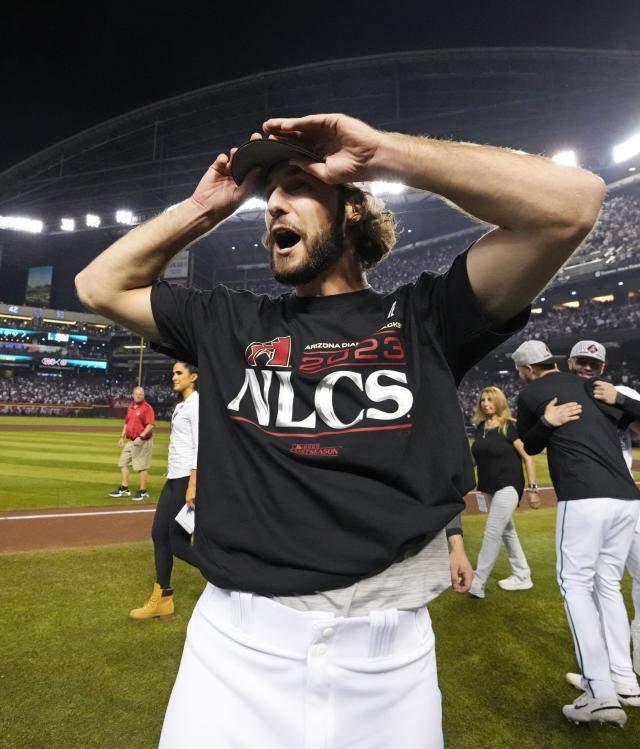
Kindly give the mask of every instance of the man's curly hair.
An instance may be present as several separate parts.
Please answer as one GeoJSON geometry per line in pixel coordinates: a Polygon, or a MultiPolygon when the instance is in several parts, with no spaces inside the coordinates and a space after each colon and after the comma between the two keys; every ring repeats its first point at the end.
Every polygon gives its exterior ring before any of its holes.
{"type": "Polygon", "coordinates": [[[363,270],[369,270],[385,259],[395,245],[400,232],[394,213],[384,207],[384,203],[369,192],[352,183],[347,183],[339,186],[339,193],[343,215],[347,203],[352,205],[357,215],[357,220],[348,222],[346,228],[346,236],[352,243],[363,270]]]}

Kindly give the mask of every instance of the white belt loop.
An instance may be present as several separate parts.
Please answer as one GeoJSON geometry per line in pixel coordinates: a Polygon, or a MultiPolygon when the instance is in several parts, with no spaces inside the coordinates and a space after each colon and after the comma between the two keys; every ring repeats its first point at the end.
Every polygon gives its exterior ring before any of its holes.
{"type": "Polygon", "coordinates": [[[248,634],[251,629],[252,607],[252,600],[253,594],[244,592],[231,591],[233,625],[248,634]]]}
{"type": "Polygon", "coordinates": [[[398,613],[397,609],[387,609],[383,610],[374,610],[369,613],[370,630],[369,649],[368,657],[371,659],[382,657],[390,655],[393,651],[394,643],[398,625],[398,613]]]}

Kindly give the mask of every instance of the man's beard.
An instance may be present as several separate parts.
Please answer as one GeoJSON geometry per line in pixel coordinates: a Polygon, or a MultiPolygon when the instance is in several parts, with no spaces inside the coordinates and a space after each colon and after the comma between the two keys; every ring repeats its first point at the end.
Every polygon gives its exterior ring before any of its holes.
{"type": "Polygon", "coordinates": [[[284,285],[298,286],[307,284],[330,271],[337,265],[344,252],[344,239],[341,222],[336,219],[330,227],[307,244],[305,242],[306,256],[304,260],[292,268],[276,269],[273,246],[269,239],[270,265],[275,280],[284,285]]]}

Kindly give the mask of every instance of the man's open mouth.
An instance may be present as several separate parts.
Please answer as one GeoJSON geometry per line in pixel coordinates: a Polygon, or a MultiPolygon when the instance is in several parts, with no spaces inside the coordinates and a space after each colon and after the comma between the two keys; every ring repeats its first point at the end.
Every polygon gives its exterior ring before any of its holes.
{"type": "Polygon", "coordinates": [[[272,231],[273,248],[276,253],[280,255],[286,255],[290,254],[295,246],[300,240],[301,238],[299,234],[292,230],[284,227],[279,227],[272,231]]]}

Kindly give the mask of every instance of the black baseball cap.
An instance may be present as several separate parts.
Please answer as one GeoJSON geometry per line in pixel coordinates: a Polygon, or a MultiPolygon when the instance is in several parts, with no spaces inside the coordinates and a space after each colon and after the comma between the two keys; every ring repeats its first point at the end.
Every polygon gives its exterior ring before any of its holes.
{"type": "Polygon", "coordinates": [[[270,139],[255,139],[242,144],[235,153],[231,161],[231,169],[233,178],[236,184],[240,185],[253,167],[260,166],[264,176],[277,163],[291,159],[303,157],[318,162],[324,161],[323,157],[306,148],[283,141],[270,139]]]}

